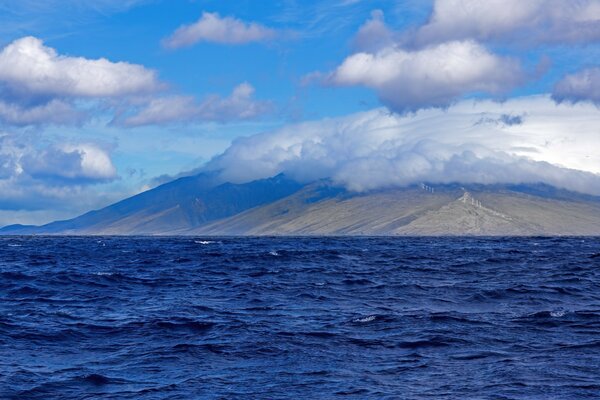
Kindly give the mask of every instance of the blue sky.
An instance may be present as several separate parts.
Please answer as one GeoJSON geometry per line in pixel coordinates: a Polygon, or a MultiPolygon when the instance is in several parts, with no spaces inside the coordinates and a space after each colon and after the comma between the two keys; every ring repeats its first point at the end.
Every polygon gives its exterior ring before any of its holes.
{"type": "MultiPolygon", "coordinates": [[[[355,123],[374,113],[399,137],[408,134],[407,122],[420,120],[419,143],[426,140],[444,144],[464,153],[466,142],[502,154],[593,174],[600,174],[600,163],[584,151],[599,144],[600,64],[600,0],[475,1],[471,0],[330,0],[326,1],[96,0],[0,0],[0,225],[12,223],[42,223],[57,218],[67,218],[136,193],[183,172],[216,165],[232,180],[259,178],[277,171],[318,178],[323,174],[305,173],[316,162],[307,143],[326,143],[344,126],[359,126],[360,148],[374,149],[374,127],[355,123]],[[488,124],[482,136],[463,138],[468,126],[484,126],[477,121],[504,121],[509,114],[520,124],[488,124]],[[539,127],[544,115],[562,116],[550,126],[539,127]],[[570,143],[561,159],[552,143],[570,143]],[[427,133],[435,129],[447,131],[451,141],[427,133]],[[256,147],[246,150],[254,156],[233,156],[253,142],[256,147]],[[290,139],[289,131],[309,132],[290,139]],[[579,123],[577,132],[569,130],[570,122],[579,123]],[[316,136],[312,131],[327,127],[328,131],[316,136]],[[526,154],[515,148],[536,148],[526,154]],[[234,139],[253,136],[251,142],[234,139]],[[454,124],[459,116],[468,122],[454,124]],[[488,136],[500,138],[492,143],[488,136]]],[[[353,135],[343,146],[325,148],[329,168],[317,167],[350,186],[363,187],[343,179],[348,164],[387,175],[375,167],[390,153],[370,153],[367,165],[363,153],[345,146],[355,142],[353,135]]],[[[396,176],[413,167],[405,158],[413,159],[415,150],[395,147],[393,165],[396,176]]],[[[410,184],[415,178],[442,181],[453,174],[445,168],[383,184],[410,184]]],[[[477,180],[496,180],[476,169],[477,180]]]]}

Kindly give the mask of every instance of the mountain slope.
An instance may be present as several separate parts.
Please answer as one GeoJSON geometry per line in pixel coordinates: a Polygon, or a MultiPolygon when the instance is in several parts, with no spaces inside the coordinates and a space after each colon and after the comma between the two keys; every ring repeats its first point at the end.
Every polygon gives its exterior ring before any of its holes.
{"type": "Polygon", "coordinates": [[[271,204],[250,210],[229,218],[198,227],[192,232],[202,234],[251,235],[313,235],[385,235],[415,219],[420,215],[432,209],[438,208],[453,200],[452,192],[436,196],[429,196],[423,191],[415,188],[391,190],[360,195],[348,193],[340,189],[336,190],[329,187],[324,183],[317,183],[308,186],[295,194],[271,204]]]}
{"type": "Polygon", "coordinates": [[[9,234],[176,234],[210,221],[234,215],[247,209],[271,202],[289,195],[300,189],[302,185],[281,175],[271,178],[238,185],[227,183],[218,185],[210,175],[201,174],[196,176],[181,178],[99,210],[90,212],[70,220],[54,222],[40,227],[22,226],[11,226],[3,228],[0,233],[9,234]]]}
{"type": "Polygon", "coordinates": [[[600,235],[600,199],[539,186],[509,187],[493,187],[477,186],[467,189],[454,185],[442,186],[432,191],[416,187],[353,195],[342,191],[319,198],[319,193],[327,189],[320,184],[310,185],[290,196],[268,205],[251,209],[237,215],[200,226],[189,233],[215,235],[426,235],[600,235]]]}

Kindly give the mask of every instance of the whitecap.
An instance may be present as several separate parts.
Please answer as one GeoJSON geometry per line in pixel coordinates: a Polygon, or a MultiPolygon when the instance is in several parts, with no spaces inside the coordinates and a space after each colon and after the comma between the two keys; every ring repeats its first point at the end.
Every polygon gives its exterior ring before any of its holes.
{"type": "Polygon", "coordinates": [[[358,323],[367,323],[375,320],[376,318],[376,316],[375,315],[372,315],[364,317],[354,319],[353,322],[358,323]]]}
{"type": "Polygon", "coordinates": [[[269,254],[273,256],[279,256],[280,254],[276,251],[270,251],[269,254]]]}
{"type": "Polygon", "coordinates": [[[16,244],[10,243],[9,242],[8,247],[22,247],[22,245],[20,244],[16,244]]]}
{"type": "Polygon", "coordinates": [[[564,316],[566,312],[562,310],[555,310],[557,311],[552,311],[550,312],[550,316],[555,317],[560,317],[564,316]]]}
{"type": "Polygon", "coordinates": [[[115,274],[111,272],[110,272],[96,272],[93,274],[100,276],[111,276],[115,274]]]}
{"type": "Polygon", "coordinates": [[[214,241],[197,240],[195,240],[194,243],[199,244],[205,245],[215,243],[214,241]]]}

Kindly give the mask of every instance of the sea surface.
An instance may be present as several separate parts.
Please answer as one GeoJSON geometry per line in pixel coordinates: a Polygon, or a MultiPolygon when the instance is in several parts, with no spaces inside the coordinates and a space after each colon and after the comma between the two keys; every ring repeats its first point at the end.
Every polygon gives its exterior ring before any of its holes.
{"type": "Polygon", "coordinates": [[[0,237],[0,399],[409,399],[600,399],[600,238],[296,238],[0,237]]]}

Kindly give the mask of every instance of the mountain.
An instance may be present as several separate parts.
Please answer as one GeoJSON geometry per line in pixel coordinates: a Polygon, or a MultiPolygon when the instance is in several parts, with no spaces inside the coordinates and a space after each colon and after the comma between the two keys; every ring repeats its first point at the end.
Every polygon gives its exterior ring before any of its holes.
{"type": "Polygon", "coordinates": [[[344,191],[332,192],[330,187],[318,182],[274,203],[251,209],[233,216],[197,227],[190,233],[212,235],[447,235],[600,235],[600,198],[571,193],[542,185],[522,186],[486,186],[474,185],[468,188],[457,185],[395,189],[359,194],[350,194],[344,191]]]}
{"type": "Polygon", "coordinates": [[[178,179],[100,210],[93,211],[71,220],[54,222],[43,226],[10,226],[0,229],[0,234],[34,234],[155,235],[331,235],[600,235],[600,198],[566,191],[545,185],[422,185],[360,193],[350,192],[325,180],[302,185],[282,175],[243,184],[219,183],[210,175],[203,174],[195,176],[178,179]]]}
{"type": "Polygon", "coordinates": [[[218,184],[211,175],[202,174],[178,179],[96,211],[92,211],[71,220],[59,221],[38,227],[14,225],[0,229],[0,234],[80,234],[111,235],[178,234],[205,223],[234,215],[248,209],[272,202],[289,195],[300,189],[302,185],[281,175],[271,178],[239,185],[228,183],[218,184]]]}

